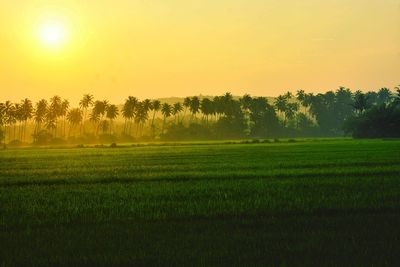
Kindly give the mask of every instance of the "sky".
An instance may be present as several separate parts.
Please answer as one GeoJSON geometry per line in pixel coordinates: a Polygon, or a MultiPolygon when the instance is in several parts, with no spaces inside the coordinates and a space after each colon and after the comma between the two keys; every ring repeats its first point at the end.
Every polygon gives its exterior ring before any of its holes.
{"type": "Polygon", "coordinates": [[[97,98],[120,103],[129,95],[145,98],[197,95],[217,95],[228,91],[236,95],[247,93],[252,95],[276,96],[287,91],[305,90],[309,92],[323,92],[345,86],[353,89],[370,90],[400,85],[400,0],[161,0],[120,0],[116,1],[72,0],[65,1],[13,0],[0,0],[0,101],[8,100],[17,101],[26,97],[33,99],[48,98],[56,94],[75,102],[85,93],[92,93],[97,98]],[[55,27],[55,35],[50,28],[55,27]]]}

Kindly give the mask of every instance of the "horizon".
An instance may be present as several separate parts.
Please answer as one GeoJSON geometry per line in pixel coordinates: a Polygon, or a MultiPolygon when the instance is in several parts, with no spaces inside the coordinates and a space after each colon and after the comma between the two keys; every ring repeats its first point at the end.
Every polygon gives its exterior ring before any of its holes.
{"type": "MultiPolygon", "coordinates": [[[[119,99],[120,100],[113,101],[108,97],[99,97],[94,94],[90,92],[85,92],[81,94],[79,98],[70,99],[65,97],[62,95],[57,95],[55,94],[44,97],[30,98],[32,97],[26,96],[18,100],[6,99],[0,99],[0,103],[4,102],[9,101],[13,103],[17,103],[27,98],[27,99],[31,100],[33,104],[35,104],[42,99],[49,100],[54,96],[60,96],[61,99],[68,100],[71,106],[79,106],[79,102],[84,95],[88,94],[93,96],[95,100],[106,100],[110,102],[119,106],[123,105],[126,100],[129,96],[137,97],[141,101],[146,99],[153,100],[162,100],[167,101],[173,99],[178,99],[182,100],[187,97],[199,97],[200,99],[205,98],[212,98],[216,96],[221,96],[227,93],[231,94],[233,98],[240,98],[245,95],[249,95],[253,98],[262,97],[266,98],[269,103],[274,104],[271,102],[269,102],[271,99],[275,99],[279,96],[282,96],[289,92],[292,93],[294,98],[296,98],[296,93],[299,91],[295,91],[287,90],[289,91],[282,92],[278,95],[274,96],[266,95],[252,95],[245,92],[241,95],[233,94],[231,92],[227,91],[221,94],[208,95],[202,94],[195,95],[173,96],[168,96],[149,98],[140,98],[134,95],[127,95],[119,99]]],[[[362,93],[377,92],[381,89],[388,89],[394,96],[397,89],[400,88],[400,84],[392,88],[384,87],[378,89],[372,90],[360,90],[362,93]]],[[[339,87],[333,90],[314,92],[303,90],[307,94],[323,94],[329,91],[335,92],[341,88],[349,89],[353,94],[357,91],[351,88],[345,87],[339,87]]]]}

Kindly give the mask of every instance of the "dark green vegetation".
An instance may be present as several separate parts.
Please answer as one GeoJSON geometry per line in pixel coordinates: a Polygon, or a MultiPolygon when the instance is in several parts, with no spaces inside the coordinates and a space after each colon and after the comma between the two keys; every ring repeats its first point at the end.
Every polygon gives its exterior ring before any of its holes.
{"type": "Polygon", "coordinates": [[[0,266],[117,265],[236,265],[308,266],[312,265],[397,266],[400,262],[400,141],[317,140],[264,144],[196,144],[110,148],[55,149],[25,149],[0,151],[0,266]]]}
{"type": "Polygon", "coordinates": [[[186,97],[180,102],[170,103],[147,99],[142,101],[130,95],[121,106],[111,104],[106,100],[95,100],[91,94],[84,95],[77,108],[70,108],[70,102],[56,95],[48,101],[43,99],[34,104],[27,98],[18,103],[6,102],[0,104],[0,141],[10,146],[79,144],[167,140],[181,141],[256,138],[331,137],[342,136],[346,134],[361,138],[377,138],[400,137],[400,86],[395,88],[397,93],[390,91],[387,87],[375,92],[364,93],[360,91],[353,93],[350,89],[342,87],[336,90],[318,94],[308,94],[301,90],[297,91],[296,96],[289,92],[272,100],[265,97],[252,97],[248,95],[239,98],[227,93],[225,95],[212,97],[186,97]]]}

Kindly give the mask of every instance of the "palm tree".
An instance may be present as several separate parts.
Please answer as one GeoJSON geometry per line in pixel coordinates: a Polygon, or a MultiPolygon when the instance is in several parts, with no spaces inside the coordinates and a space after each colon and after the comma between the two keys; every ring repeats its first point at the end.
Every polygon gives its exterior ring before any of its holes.
{"type": "Polygon", "coordinates": [[[34,133],[35,137],[36,135],[40,130],[41,128],[41,124],[45,121],[45,117],[47,112],[47,101],[44,99],[42,99],[36,103],[36,108],[34,114],[35,128],[34,133]]]}
{"type": "Polygon", "coordinates": [[[286,107],[285,114],[285,118],[284,125],[286,125],[286,120],[292,120],[295,116],[299,108],[299,104],[297,103],[288,103],[286,107]]]}
{"type": "Polygon", "coordinates": [[[5,124],[5,116],[6,118],[5,111],[5,105],[2,103],[0,103],[0,141],[1,139],[0,143],[3,142],[3,146],[4,150],[6,148],[5,139],[5,126],[4,129],[2,129],[5,124]]]}
{"type": "Polygon", "coordinates": [[[56,118],[54,112],[53,113],[50,106],[47,110],[46,114],[45,123],[46,129],[51,130],[54,134],[54,132],[56,129],[56,118]]]}
{"type": "Polygon", "coordinates": [[[152,101],[150,99],[146,99],[142,101],[143,107],[146,112],[147,112],[151,109],[152,105],[152,101]]]}
{"type": "Polygon", "coordinates": [[[213,114],[214,112],[214,107],[213,103],[210,99],[206,98],[204,98],[203,100],[202,98],[200,109],[204,116],[205,116],[206,124],[208,124],[209,119],[209,115],[213,114]]]}
{"type": "Polygon", "coordinates": [[[286,120],[285,113],[286,111],[288,102],[287,101],[287,97],[282,95],[279,95],[275,100],[274,105],[277,111],[284,115],[284,123],[286,120]]]}
{"type": "Polygon", "coordinates": [[[26,131],[27,125],[27,121],[32,118],[33,114],[33,106],[32,101],[26,98],[22,101],[21,105],[22,119],[24,123],[23,130],[22,141],[25,141],[26,131]]]}
{"type": "Polygon", "coordinates": [[[161,108],[161,102],[158,100],[153,100],[150,107],[153,111],[153,115],[151,123],[151,127],[153,139],[155,136],[155,127],[154,122],[156,114],[161,108]]]}
{"type": "Polygon", "coordinates": [[[248,130],[249,129],[251,128],[250,123],[251,125],[250,110],[250,109],[252,105],[253,100],[251,96],[249,94],[245,94],[242,98],[239,99],[240,105],[241,103],[242,108],[244,111],[245,119],[248,130]]]}
{"type": "Polygon", "coordinates": [[[395,89],[397,93],[397,95],[395,97],[394,101],[394,105],[396,106],[400,105],[400,85],[399,85],[395,87],[395,89]]]}
{"type": "Polygon", "coordinates": [[[181,103],[179,102],[178,102],[174,104],[172,110],[172,114],[174,115],[177,122],[178,124],[179,120],[179,113],[183,111],[183,107],[181,103]]]}
{"type": "Polygon", "coordinates": [[[244,110],[249,110],[250,107],[252,102],[252,98],[249,94],[245,94],[242,98],[239,99],[241,100],[239,100],[244,110]]]}
{"type": "Polygon", "coordinates": [[[61,108],[62,102],[60,97],[56,95],[50,99],[50,107],[48,111],[49,115],[49,121],[52,121],[53,123],[51,128],[54,130],[54,136],[57,137],[57,135],[58,117],[59,117],[61,112],[61,108]]]}
{"type": "MultiPolygon", "coordinates": [[[[7,130],[7,125],[8,127],[8,140],[10,143],[11,137],[11,126],[14,122],[15,121],[14,114],[14,106],[10,101],[6,101],[4,104],[4,114],[5,118],[4,119],[5,131],[5,135],[4,139],[6,140],[7,130]]],[[[4,142],[6,142],[5,140],[4,142]]]]}
{"type": "Polygon", "coordinates": [[[290,100],[293,96],[293,94],[289,91],[283,96],[288,100],[290,100]]]}
{"type": "Polygon", "coordinates": [[[163,124],[161,134],[164,134],[164,130],[166,121],[167,118],[171,116],[172,109],[171,105],[167,104],[169,103],[164,103],[162,106],[161,111],[163,115],[164,119],[163,120],[163,124]]]}
{"type": "Polygon", "coordinates": [[[352,106],[353,106],[357,113],[362,114],[368,107],[368,99],[366,95],[364,94],[359,90],[355,92],[354,98],[354,102],[352,106]]]}
{"type": "Polygon", "coordinates": [[[131,127],[132,119],[134,118],[136,110],[138,103],[139,102],[137,98],[132,96],[129,96],[125,101],[122,111],[122,116],[123,116],[125,120],[124,129],[124,134],[131,134],[131,127]]]}
{"type": "Polygon", "coordinates": [[[118,107],[115,105],[108,105],[106,109],[106,116],[109,120],[110,130],[110,134],[112,134],[112,128],[113,122],[119,114],[118,107]]]}
{"type": "Polygon", "coordinates": [[[82,114],[82,110],[78,108],[74,108],[69,111],[67,115],[67,119],[70,125],[68,135],[69,138],[71,131],[72,131],[78,126],[82,123],[83,118],[82,114]]]}
{"type": "Polygon", "coordinates": [[[15,105],[14,116],[17,123],[18,121],[18,135],[16,139],[16,123],[14,123],[14,140],[18,140],[17,139],[22,141],[22,129],[21,131],[22,125],[23,120],[24,122],[22,106],[21,104],[15,104],[14,107],[15,105]]]}
{"type": "Polygon", "coordinates": [[[94,131],[95,131],[94,133],[96,136],[99,125],[100,121],[100,114],[96,113],[94,109],[93,108],[89,118],[90,122],[92,123],[94,127],[94,131]]]}
{"type": "Polygon", "coordinates": [[[387,104],[389,102],[390,102],[392,94],[390,90],[391,89],[385,88],[381,88],[378,92],[378,105],[387,104]]]}
{"type": "Polygon", "coordinates": [[[108,101],[106,100],[102,100],[104,101],[95,101],[94,106],[92,110],[92,119],[94,118],[98,118],[98,120],[91,120],[97,124],[95,133],[97,136],[100,125],[99,122],[102,122],[104,117],[106,113],[107,105],[108,107],[108,101]]]}
{"type": "Polygon", "coordinates": [[[141,136],[142,135],[143,127],[148,118],[148,110],[146,107],[144,102],[139,102],[136,109],[135,120],[135,121],[137,125],[137,130],[136,134],[137,136],[141,136]]]}
{"type": "Polygon", "coordinates": [[[70,105],[68,100],[64,99],[61,104],[60,111],[60,115],[63,119],[63,126],[62,124],[63,132],[63,137],[65,137],[65,131],[66,125],[65,127],[66,122],[65,119],[66,121],[66,116],[68,112],[69,107],[70,105]]]}
{"type": "Polygon", "coordinates": [[[306,94],[304,90],[298,90],[296,94],[296,98],[299,103],[304,107],[304,113],[306,113],[306,106],[305,104],[306,94]]]}
{"type": "Polygon", "coordinates": [[[83,118],[81,128],[81,134],[82,132],[82,127],[85,134],[85,122],[87,118],[87,114],[88,108],[92,106],[94,102],[94,98],[93,95],[89,94],[85,94],[81,100],[80,99],[79,105],[80,107],[83,111],[83,118]]]}
{"type": "Polygon", "coordinates": [[[185,97],[183,102],[184,110],[184,114],[182,118],[182,123],[186,115],[187,109],[190,107],[191,103],[191,98],[189,97],[185,97]]]}
{"type": "Polygon", "coordinates": [[[213,103],[214,109],[216,116],[216,122],[220,118],[224,111],[224,109],[223,98],[220,96],[215,96],[213,99],[213,103]]]}
{"type": "Polygon", "coordinates": [[[200,101],[198,97],[197,96],[193,96],[195,97],[191,97],[193,98],[191,99],[189,108],[192,115],[191,116],[191,120],[192,122],[193,118],[195,118],[197,113],[199,112],[200,108],[200,101]]]}

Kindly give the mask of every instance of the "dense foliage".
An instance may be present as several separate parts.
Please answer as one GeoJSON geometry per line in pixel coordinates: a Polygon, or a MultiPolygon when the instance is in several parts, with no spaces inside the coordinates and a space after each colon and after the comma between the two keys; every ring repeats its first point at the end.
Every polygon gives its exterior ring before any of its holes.
{"type": "Polygon", "coordinates": [[[329,91],[323,94],[308,94],[301,90],[294,96],[289,92],[270,101],[264,97],[253,97],[246,95],[238,99],[229,93],[211,98],[203,97],[186,97],[182,102],[170,103],[147,99],[142,101],[130,95],[122,106],[111,104],[106,100],[95,100],[91,94],[84,95],[77,108],[71,108],[68,100],[64,100],[57,95],[48,100],[42,99],[34,105],[31,100],[25,99],[18,103],[5,102],[0,104],[0,136],[5,144],[19,144],[31,141],[36,144],[88,143],[145,140],[186,140],[209,139],[323,136],[340,136],[347,133],[357,137],[400,137],[399,122],[400,89],[396,87],[397,95],[385,87],[376,92],[363,93],[359,91],[353,93],[350,89],[342,87],[335,91],[329,91]]]}

